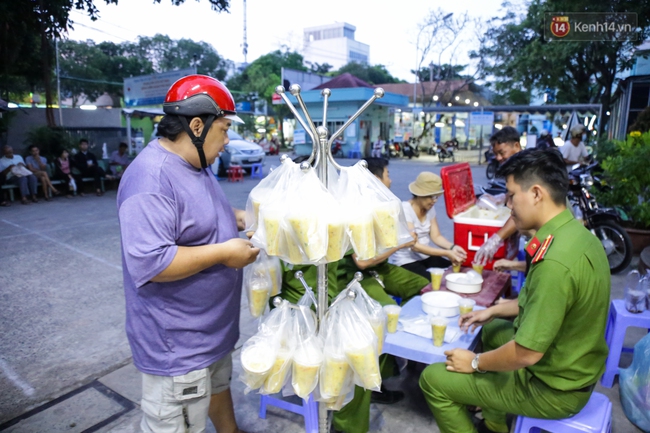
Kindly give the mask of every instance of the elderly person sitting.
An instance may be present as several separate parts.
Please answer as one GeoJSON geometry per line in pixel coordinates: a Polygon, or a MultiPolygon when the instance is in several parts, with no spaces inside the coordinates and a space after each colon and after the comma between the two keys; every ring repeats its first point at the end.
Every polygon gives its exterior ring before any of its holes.
{"type": "Polygon", "coordinates": [[[431,267],[448,267],[452,263],[459,264],[466,260],[467,254],[465,250],[449,241],[441,234],[437,223],[434,205],[443,192],[441,178],[436,174],[429,172],[423,172],[418,175],[417,180],[409,185],[409,189],[412,195],[411,199],[402,203],[408,227],[412,231],[416,234],[418,240],[413,247],[396,251],[389,259],[390,263],[407,269],[426,278],[430,278],[430,273],[426,270],[431,267]]]}
{"type": "Polygon", "coordinates": [[[21,200],[23,204],[28,204],[28,196],[31,196],[32,202],[37,203],[38,201],[36,197],[37,189],[37,179],[27,168],[23,159],[20,155],[15,155],[11,146],[5,145],[3,148],[3,156],[0,160],[0,175],[6,176],[6,183],[16,185],[19,187],[22,196],[21,200]]]}

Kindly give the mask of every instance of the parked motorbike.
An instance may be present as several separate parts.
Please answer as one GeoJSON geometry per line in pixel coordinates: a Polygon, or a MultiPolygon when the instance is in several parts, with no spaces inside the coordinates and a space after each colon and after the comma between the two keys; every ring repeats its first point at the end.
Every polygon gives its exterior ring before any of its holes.
{"type": "Polygon", "coordinates": [[[490,147],[484,154],[487,165],[486,168],[486,176],[488,179],[492,179],[495,177],[499,164],[494,153],[490,147]]]}
{"type": "Polygon", "coordinates": [[[387,159],[400,157],[399,145],[397,143],[389,142],[386,145],[385,157],[387,158],[387,159]]]}
{"type": "Polygon", "coordinates": [[[416,144],[413,147],[412,144],[408,142],[404,142],[403,145],[403,152],[404,156],[409,158],[410,160],[414,157],[419,158],[420,155],[419,146],[420,145],[416,144]]]}
{"type": "Polygon", "coordinates": [[[445,142],[441,145],[436,145],[436,153],[440,162],[444,162],[445,159],[450,159],[455,163],[454,148],[458,148],[458,142],[454,137],[453,139],[445,142]]]}
{"type": "MultiPolygon", "coordinates": [[[[603,207],[599,205],[593,193],[601,183],[598,174],[599,166],[597,162],[584,166],[577,166],[569,174],[569,189],[567,197],[575,217],[583,223],[600,241],[607,255],[610,267],[610,272],[614,274],[622,271],[628,266],[632,258],[632,244],[628,234],[620,225],[621,221],[619,213],[613,208],[603,207]]],[[[481,192],[495,195],[506,192],[505,183],[502,179],[497,179],[488,182],[488,188],[481,187],[481,192]]]]}
{"type": "Polygon", "coordinates": [[[331,153],[333,157],[343,157],[344,155],[342,148],[342,143],[337,140],[332,143],[331,153]]]}

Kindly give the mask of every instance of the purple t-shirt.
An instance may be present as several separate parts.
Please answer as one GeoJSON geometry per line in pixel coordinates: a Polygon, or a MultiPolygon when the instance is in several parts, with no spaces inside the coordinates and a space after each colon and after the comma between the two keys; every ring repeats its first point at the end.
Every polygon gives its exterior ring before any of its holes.
{"type": "Polygon", "coordinates": [[[238,339],[242,276],[241,272],[223,265],[217,265],[179,281],[159,283],[149,281],[170,265],[179,246],[196,246],[223,242],[239,236],[233,211],[210,169],[198,171],[178,155],[168,152],[155,139],[138,155],[124,174],[119,187],[117,200],[121,234],[123,271],[126,303],[126,330],[136,367],[143,372],[156,375],[175,376],[206,367],[229,353],[238,339]]]}

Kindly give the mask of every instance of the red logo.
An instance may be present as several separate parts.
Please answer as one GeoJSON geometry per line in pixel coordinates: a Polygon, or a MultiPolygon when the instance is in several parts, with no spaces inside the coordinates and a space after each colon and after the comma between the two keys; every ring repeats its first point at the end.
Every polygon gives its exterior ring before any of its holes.
{"type": "Polygon", "coordinates": [[[570,24],[568,16],[553,16],[551,24],[551,31],[554,36],[560,38],[564,37],[568,35],[570,31],[570,24]]]}

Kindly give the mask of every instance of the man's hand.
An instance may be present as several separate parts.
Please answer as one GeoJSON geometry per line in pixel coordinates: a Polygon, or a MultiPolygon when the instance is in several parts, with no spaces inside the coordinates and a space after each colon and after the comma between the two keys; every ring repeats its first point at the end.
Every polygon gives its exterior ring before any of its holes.
{"type": "Polygon", "coordinates": [[[456,348],[452,350],[443,352],[447,358],[446,363],[446,370],[461,373],[474,373],[471,363],[476,355],[472,352],[468,350],[456,348]]]}
{"type": "Polygon", "coordinates": [[[417,236],[414,232],[410,232],[410,234],[412,237],[413,238],[409,241],[397,247],[398,249],[411,248],[416,245],[417,241],[417,236]]]}
{"type": "Polygon", "coordinates": [[[245,210],[237,209],[236,208],[232,208],[233,211],[235,216],[238,229],[239,230],[245,230],[246,226],[246,214],[245,210]]]}
{"type": "Polygon", "coordinates": [[[483,265],[492,260],[496,252],[503,243],[502,239],[496,232],[482,245],[475,255],[474,262],[483,265]]]}
{"type": "Polygon", "coordinates": [[[223,247],[227,249],[226,254],[227,259],[223,261],[223,264],[229,267],[236,268],[241,268],[255,261],[260,250],[254,246],[250,241],[239,238],[235,238],[222,243],[223,247]]]}
{"type": "Polygon", "coordinates": [[[478,310],[467,313],[460,316],[459,321],[459,325],[460,329],[466,333],[470,330],[471,326],[471,332],[475,331],[477,327],[482,326],[492,321],[494,317],[490,308],[483,310],[478,310]]]}

